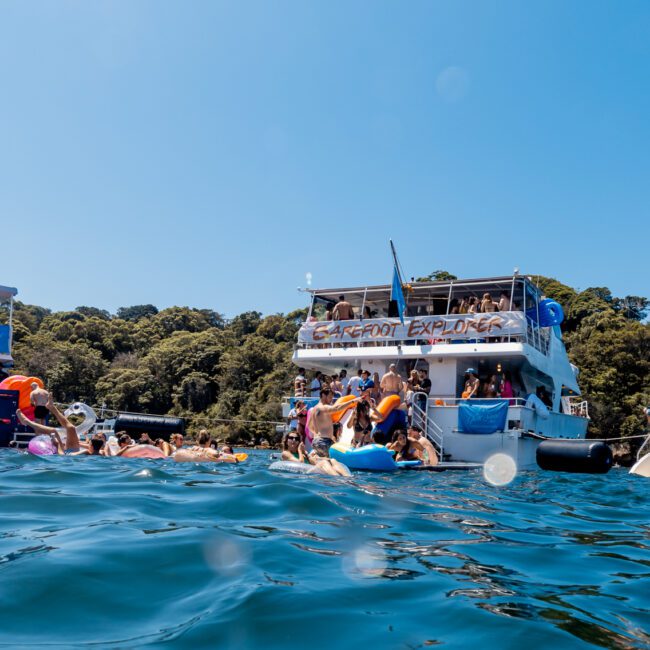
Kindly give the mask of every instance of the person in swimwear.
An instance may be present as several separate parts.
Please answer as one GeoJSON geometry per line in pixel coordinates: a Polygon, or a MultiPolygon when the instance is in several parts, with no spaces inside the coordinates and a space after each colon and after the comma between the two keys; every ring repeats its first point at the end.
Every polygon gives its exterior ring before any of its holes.
{"type": "Polygon", "coordinates": [[[17,416],[20,423],[33,429],[35,433],[40,434],[53,436],[55,434],[60,439],[64,454],[72,454],[81,450],[79,438],[75,427],[59,409],[57,408],[52,399],[52,395],[48,393],[48,397],[46,407],[51,414],[55,417],[65,433],[65,443],[61,440],[56,428],[30,421],[19,408],[16,412],[17,416]]]}
{"type": "Polygon", "coordinates": [[[390,364],[388,372],[382,377],[380,385],[382,392],[382,397],[384,398],[391,395],[399,395],[403,387],[403,382],[401,377],[396,370],[396,364],[390,364]]]}
{"type": "Polygon", "coordinates": [[[354,319],[354,312],[352,307],[350,303],[345,300],[345,296],[341,295],[338,300],[332,312],[332,320],[338,321],[343,320],[350,320],[354,319]]]}
{"type": "Polygon", "coordinates": [[[35,421],[40,424],[44,424],[48,414],[47,404],[49,395],[48,391],[42,388],[34,381],[31,385],[30,402],[34,409],[34,413],[35,421]]]}
{"type": "Polygon", "coordinates": [[[89,440],[89,444],[84,448],[76,452],[69,454],[72,456],[88,455],[95,456],[104,456],[104,448],[105,442],[99,435],[95,435],[89,440]]]}
{"type": "Polygon", "coordinates": [[[183,435],[179,433],[175,433],[170,436],[170,442],[173,449],[172,453],[179,449],[183,447],[184,441],[183,435]]]}
{"type": "Polygon", "coordinates": [[[283,449],[281,457],[283,461],[297,462],[302,463],[309,463],[308,455],[300,437],[296,431],[289,431],[284,437],[282,443],[282,449],[283,449]]]}
{"type": "Polygon", "coordinates": [[[354,435],[350,446],[357,447],[367,445],[373,442],[372,432],[373,426],[373,420],[378,421],[382,419],[382,415],[372,405],[368,400],[365,399],[358,403],[353,412],[349,424],[354,429],[354,435]]]}
{"type": "Polygon", "coordinates": [[[417,443],[422,447],[420,455],[424,465],[433,466],[437,465],[439,461],[436,451],[433,445],[424,435],[421,428],[416,425],[410,425],[407,431],[408,438],[411,443],[417,443]]]}
{"type": "Polygon", "coordinates": [[[315,452],[321,457],[328,457],[329,453],[329,449],[334,442],[333,424],[332,415],[337,412],[349,408],[352,403],[359,402],[361,398],[356,398],[348,402],[337,405],[332,405],[332,391],[328,389],[322,389],[320,392],[320,401],[311,410],[310,428],[314,435],[312,445],[315,452]]]}
{"type": "Polygon", "coordinates": [[[155,445],[161,449],[166,456],[171,456],[174,451],[172,445],[168,442],[161,438],[155,440],[155,445]]]}
{"type": "Polygon", "coordinates": [[[386,447],[388,449],[395,452],[395,461],[402,461],[421,460],[422,445],[417,441],[408,438],[407,434],[403,429],[398,429],[393,433],[392,440],[386,447]]]}
{"type": "Polygon", "coordinates": [[[175,456],[175,460],[179,462],[190,461],[188,462],[205,460],[215,462],[237,463],[238,461],[234,455],[218,451],[211,447],[211,435],[207,430],[203,429],[199,431],[197,439],[197,444],[181,452],[176,452],[175,456]]]}

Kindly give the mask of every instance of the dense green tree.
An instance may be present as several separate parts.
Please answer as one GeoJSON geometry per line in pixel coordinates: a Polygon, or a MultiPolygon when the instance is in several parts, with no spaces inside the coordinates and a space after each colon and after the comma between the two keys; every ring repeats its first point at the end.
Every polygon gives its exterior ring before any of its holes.
{"type": "Polygon", "coordinates": [[[83,306],[79,306],[74,310],[87,317],[95,317],[100,318],[104,320],[110,320],[111,314],[106,310],[101,309],[94,307],[83,306]]]}
{"type": "Polygon", "coordinates": [[[154,305],[149,304],[145,305],[137,305],[129,307],[122,307],[117,310],[117,317],[124,320],[131,321],[138,321],[143,318],[149,317],[157,314],[158,310],[154,305]]]}
{"type": "MultiPolygon", "coordinates": [[[[290,360],[296,335],[307,314],[307,309],[263,317],[258,311],[243,312],[228,322],[215,310],[173,307],[159,312],[152,304],[121,308],[115,317],[95,307],[82,307],[70,312],[55,312],[16,301],[14,315],[14,353],[17,373],[40,376],[60,401],[84,400],[122,410],[177,414],[187,418],[190,432],[205,426],[232,442],[271,440],[275,437],[275,422],[281,421],[281,399],[288,392],[295,369],[290,360]]],[[[535,277],[545,295],[562,303],[566,314],[565,341],[571,359],[581,370],[580,383],[591,410],[590,436],[636,435],[644,429],[642,406],[650,403],[650,324],[643,322],[648,310],[648,299],[638,296],[614,297],[606,287],[595,287],[578,292],[553,278],[535,277]]],[[[418,280],[452,279],[456,277],[441,270],[418,280]]]]}
{"type": "Polygon", "coordinates": [[[437,270],[432,272],[425,276],[417,277],[416,282],[443,281],[455,280],[458,279],[457,276],[450,273],[444,270],[437,270]]]}

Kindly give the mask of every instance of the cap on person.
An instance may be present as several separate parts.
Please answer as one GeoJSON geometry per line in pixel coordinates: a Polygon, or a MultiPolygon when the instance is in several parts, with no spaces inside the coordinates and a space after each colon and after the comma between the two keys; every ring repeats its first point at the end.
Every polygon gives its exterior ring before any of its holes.
{"type": "Polygon", "coordinates": [[[472,374],[477,375],[477,371],[472,366],[465,371],[465,374],[472,374]]]}
{"type": "Polygon", "coordinates": [[[394,369],[396,368],[396,364],[395,363],[391,363],[389,366],[389,371],[390,369],[394,369]]]}

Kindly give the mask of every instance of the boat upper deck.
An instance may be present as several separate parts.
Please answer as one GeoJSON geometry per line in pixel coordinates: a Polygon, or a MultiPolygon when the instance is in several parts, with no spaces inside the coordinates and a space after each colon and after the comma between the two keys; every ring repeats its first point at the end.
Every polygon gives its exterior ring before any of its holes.
{"type": "Polygon", "coordinates": [[[515,275],[506,277],[412,283],[405,285],[404,295],[406,306],[403,322],[398,316],[396,304],[391,299],[391,289],[389,285],[348,288],[313,290],[309,314],[299,333],[297,350],[312,350],[358,348],[371,348],[400,346],[435,347],[452,344],[515,343],[527,343],[545,355],[549,353],[550,329],[539,326],[539,304],[542,297],[539,288],[527,277],[515,275]],[[350,306],[342,310],[336,308],[342,302],[350,306]],[[337,311],[344,311],[344,320],[337,311]]]}

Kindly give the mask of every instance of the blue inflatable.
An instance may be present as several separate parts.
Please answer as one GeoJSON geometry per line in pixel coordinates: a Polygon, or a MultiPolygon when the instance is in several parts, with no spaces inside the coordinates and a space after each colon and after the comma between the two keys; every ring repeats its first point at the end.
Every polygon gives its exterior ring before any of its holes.
{"type": "MultiPolygon", "coordinates": [[[[539,325],[542,327],[551,327],[560,325],[564,319],[564,313],[560,304],[552,299],[545,299],[539,302],[539,325]]],[[[537,323],[537,308],[533,309],[528,309],[526,313],[528,317],[537,323]]]]}
{"type": "Polygon", "coordinates": [[[422,461],[404,461],[396,462],[392,452],[382,445],[373,444],[355,448],[349,447],[336,443],[330,448],[329,453],[330,457],[342,463],[352,470],[379,471],[395,471],[405,466],[412,465],[420,465],[422,461]]]}
{"type": "Polygon", "coordinates": [[[373,437],[375,441],[384,444],[390,441],[393,432],[397,429],[402,429],[406,430],[407,426],[407,415],[402,409],[394,409],[383,421],[375,425],[373,432],[373,437]]]}

